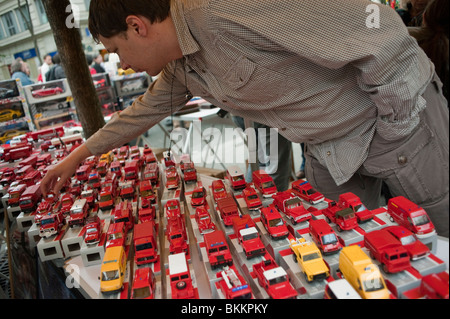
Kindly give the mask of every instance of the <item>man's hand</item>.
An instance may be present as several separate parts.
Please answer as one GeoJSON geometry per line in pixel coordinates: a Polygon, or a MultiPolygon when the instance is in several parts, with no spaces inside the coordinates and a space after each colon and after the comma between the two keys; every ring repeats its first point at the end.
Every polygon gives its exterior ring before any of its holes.
{"type": "Polygon", "coordinates": [[[83,160],[92,155],[84,144],[77,148],[63,160],[59,163],[55,165],[51,166],[44,177],[41,182],[41,190],[44,197],[51,192],[57,195],[68,179],[72,177],[76,171],[79,165],[83,160]]]}

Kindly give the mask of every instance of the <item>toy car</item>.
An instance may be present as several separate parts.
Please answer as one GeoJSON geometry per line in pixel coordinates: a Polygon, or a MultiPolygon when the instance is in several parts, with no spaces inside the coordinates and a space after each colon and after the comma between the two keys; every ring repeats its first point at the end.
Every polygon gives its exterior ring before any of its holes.
{"type": "Polygon", "coordinates": [[[172,299],[195,299],[195,294],[194,287],[192,281],[188,264],[184,253],[177,253],[179,254],[170,255],[168,256],[169,268],[169,281],[171,290],[171,295],[172,299]]]}
{"type": "Polygon", "coordinates": [[[393,225],[395,226],[390,226],[383,228],[396,238],[407,250],[411,260],[415,260],[423,258],[430,254],[430,249],[423,243],[419,240],[417,240],[416,236],[410,231],[402,226],[393,225]]]}
{"type": "Polygon", "coordinates": [[[93,245],[99,243],[101,234],[101,224],[100,220],[98,216],[94,216],[96,217],[90,217],[86,220],[85,231],[84,240],[87,245],[93,245]]]}
{"type": "Polygon", "coordinates": [[[134,276],[131,293],[131,299],[155,299],[156,281],[155,276],[151,268],[147,267],[143,267],[145,268],[140,268],[136,269],[134,276]]]}
{"type": "Polygon", "coordinates": [[[177,199],[173,199],[168,201],[167,201],[164,207],[164,210],[166,218],[171,219],[171,218],[180,217],[181,215],[180,203],[177,199]]]}
{"type": "Polygon", "coordinates": [[[256,191],[253,187],[249,186],[247,186],[243,191],[243,196],[249,210],[257,210],[263,207],[263,204],[256,191]]]}
{"type": "Polygon", "coordinates": [[[268,294],[270,298],[277,299],[295,299],[298,294],[291,284],[290,284],[288,276],[285,270],[281,267],[277,265],[273,259],[269,259],[253,265],[253,270],[256,274],[258,281],[259,285],[265,289],[268,294]]]}
{"type": "Polygon", "coordinates": [[[64,91],[59,87],[50,87],[48,88],[43,88],[35,90],[32,91],[32,96],[36,98],[40,98],[54,95],[63,93],[64,91]]]}
{"type": "Polygon", "coordinates": [[[165,170],[166,180],[166,188],[169,190],[176,189],[179,187],[180,179],[179,175],[175,166],[170,166],[165,170]]]}
{"type": "Polygon", "coordinates": [[[207,196],[205,188],[202,186],[198,186],[200,187],[196,187],[193,192],[191,198],[191,205],[194,207],[198,206],[203,205],[206,203],[206,196],[207,196]]]}
{"type": "Polygon", "coordinates": [[[200,206],[196,208],[195,213],[195,220],[197,224],[200,234],[204,235],[203,234],[211,232],[215,230],[216,228],[215,224],[212,222],[210,214],[204,206],[200,206]]]}
{"type": "Polygon", "coordinates": [[[222,180],[214,180],[211,185],[212,193],[214,201],[217,202],[218,199],[227,197],[227,192],[224,184],[222,180]]]}
{"type": "Polygon", "coordinates": [[[225,267],[224,269],[216,274],[216,277],[220,279],[216,285],[222,293],[226,299],[252,299],[252,292],[250,287],[243,277],[240,274],[236,268],[232,267],[225,267]]]}
{"type": "Polygon", "coordinates": [[[321,219],[313,220],[315,219],[309,221],[309,231],[312,238],[324,255],[337,253],[342,249],[342,245],[340,243],[336,234],[329,224],[325,220],[321,219]]]}
{"type": "Polygon", "coordinates": [[[273,205],[286,215],[289,219],[293,225],[295,225],[301,222],[307,221],[311,219],[311,213],[303,206],[302,202],[299,197],[293,194],[288,191],[283,191],[285,192],[280,192],[273,196],[273,205]]]}
{"type": "Polygon", "coordinates": [[[260,218],[261,222],[269,234],[272,239],[282,239],[288,236],[289,232],[285,223],[281,215],[276,207],[272,205],[262,208],[260,218]]]}

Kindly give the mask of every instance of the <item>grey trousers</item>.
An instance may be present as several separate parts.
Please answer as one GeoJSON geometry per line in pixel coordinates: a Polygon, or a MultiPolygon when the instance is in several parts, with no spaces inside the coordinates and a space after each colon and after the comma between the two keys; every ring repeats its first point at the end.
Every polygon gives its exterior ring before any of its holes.
{"type": "Polygon", "coordinates": [[[310,183],[323,193],[329,199],[337,200],[339,195],[346,192],[354,192],[369,209],[374,209],[386,204],[381,197],[381,190],[382,180],[386,183],[393,197],[402,195],[424,208],[430,217],[436,228],[438,235],[449,238],[449,114],[447,101],[442,94],[442,83],[436,75],[422,96],[427,100],[427,107],[420,114],[420,122],[416,129],[408,136],[393,142],[384,140],[376,133],[371,144],[368,157],[353,177],[343,185],[337,186],[326,168],[321,165],[305,148],[306,166],[305,170],[306,176],[310,183]]]}

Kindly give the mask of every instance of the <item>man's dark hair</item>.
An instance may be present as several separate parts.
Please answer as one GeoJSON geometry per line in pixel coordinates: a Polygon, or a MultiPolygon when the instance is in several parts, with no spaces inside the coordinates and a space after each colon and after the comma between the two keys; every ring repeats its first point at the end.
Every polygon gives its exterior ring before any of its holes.
{"type": "Polygon", "coordinates": [[[92,0],[90,4],[89,13],[89,29],[95,41],[99,43],[99,36],[107,38],[114,36],[126,31],[128,27],[126,21],[126,17],[130,15],[142,16],[150,20],[151,23],[164,21],[168,16],[170,9],[170,0],[92,0]]]}

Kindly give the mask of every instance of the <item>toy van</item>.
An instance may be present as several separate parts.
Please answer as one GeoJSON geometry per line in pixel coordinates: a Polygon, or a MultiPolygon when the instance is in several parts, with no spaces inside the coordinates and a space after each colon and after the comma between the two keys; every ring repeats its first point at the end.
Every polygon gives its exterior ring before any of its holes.
{"type": "Polygon", "coordinates": [[[40,186],[40,184],[36,184],[38,185],[34,185],[27,187],[27,188],[22,194],[20,197],[19,204],[21,211],[25,213],[31,212],[36,209],[39,202],[42,198],[42,194],[40,186]]]}
{"type": "Polygon", "coordinates": [[[237,190],[244,189],[246,186],[246,182],[244,176],[244,175],[239,167],[234,165],[229,167],[228,166],[226,173],[226,177],[229,181],[233,190],[237,190]]]}
{"type": "Polygon", "coordinates": [[[277,189],[272,177],[263,170],[257,170],[252,173],[252,180],[255,186],[261,193],[265,198],[271,197],[273,195],[277,193],[277,189]]]}
{"type": "Polygon", "coordinates": [[[89,205],[86,198],[81,198],[83,199],[77,199],[73,204],[70,210],[69,226],[71,227],[76,226],[84,226],[86,220],[88,216],[89,210],[89,205]]]}
{"type": "Polygon", "coordinates": [[[424,238],[432,235],[436,233],[435,228],[428,215],[424,209],[403,196],[399,196],[389,199],[388,204],[388,213],[390,216],[391,221],[393,221],[415,233],[418,238],[424,238]]]}
{"type": "Polygon", "coordinates": [[[343,247],[339,256],[339,270],[342,275],[358,293],[363,299],[390,299],[389,292],[379,269],[358,245],[351,245],[351,246],[343,247]]]}
{"type": "Polygon", "coordinates": [[[92,167],[89,165],[82,165],[76,172],[76,178],[79,182],[83,182],[88,181],[90,170],[91,172],[92,167]]]}
{"type": "Polygon", "coordinates": [[[42,178],[42,174],[41,172],[37,170],[33,170],[25,175],[22,181],[22,183],[23,183],[29,187],[30,186],[37,184],[42,178]]]}
{"type": "Polygon", "coordinates": [[[20,197],[27,187],[27,185],[23,184],[18,184],[18,185],[14,187],[10,187],[8,191],[9,197],[8,201],[8,205],[12,207],[20,205],[19,204],[20,197]]]}
{"type": "Polygon", "coordinates": [[[131,294],[131,299],[154,299],[155,295],[156,285],[156,279],[152,269],[148,267],[143,267],[145,268],[140,268],[136,269],[133,281],[132,289],[131,294]]]}
{"type": "Polygon", "coordinates": [[[107,247],[120,246],[124,246],[125,244],[126,237],[127,235],[125,231],[125,224],[124,222],[121,222],[117,223],[111,223],[107,231],[107,236],[106,249],[107,247]]]}
{"type": "Polygon", "coordinates": [[[107,247],[103,258],[101,266],[100,287],[100,291],[103,293],[114,293],[122,290],[126,272],[126,267],[127,257],[123,246],[115,246],[113,247],[107,247]]]}
{"type": "Polygon", "coordinates": [[[126,162],[124,168],[125,180],[136,180],[138,177],[139,169],[138,162],[134,160],[126,162]]]}
{"type": "Polygon", "coordinates": [[[31,165],[26,165],[22,167],[15,173],[15,178],[17,181],[21,181],[27,174],[35,170],[33,168],[31,165]]]}
{"type": "Polygon", "coordinates": [[[329,224],[323,219],[313,219],[309,221],[309,231],[311,236],[313,240],[319,248],[324,255],[337,253],[342,249],[342,245],[340,243],[336,234],[329,224]]]}
{"type": "Polygon", "coordinates": [[[136,264],[139,265],[150,263],[156,261],[157,257],[156,233],[155,228],[154,221],[142,223],[134,225],[134,238],[135,256],[134,254],[136,264]]]}

